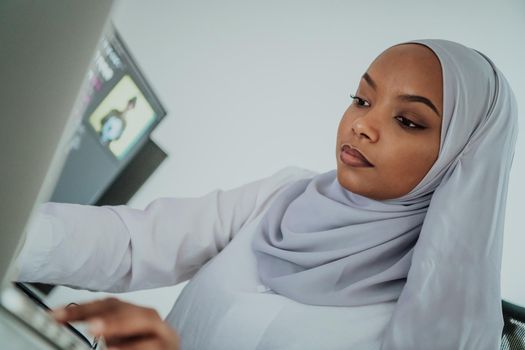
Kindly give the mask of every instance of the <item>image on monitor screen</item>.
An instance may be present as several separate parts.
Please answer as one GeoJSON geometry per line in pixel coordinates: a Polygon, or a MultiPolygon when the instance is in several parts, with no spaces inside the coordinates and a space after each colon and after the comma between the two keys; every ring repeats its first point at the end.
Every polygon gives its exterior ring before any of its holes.
{"type": "Polygon", "coordinates": [[[152,107],[129,75],[124,75],[95,110],[88,118],[89,122],[98,135],[99,142],[110,150],[118,159],[122,159],[144,135],[156,118],[156,114],[152,107]]]}

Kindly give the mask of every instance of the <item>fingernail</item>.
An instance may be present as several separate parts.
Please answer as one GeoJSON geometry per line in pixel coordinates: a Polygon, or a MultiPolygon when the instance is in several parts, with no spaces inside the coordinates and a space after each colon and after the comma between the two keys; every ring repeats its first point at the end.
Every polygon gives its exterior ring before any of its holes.
{"type": "Polygon", "coordinates": [[[103,321],[99,319],[96,319],[89,322],[88,330],[91,334],[96,335],[101,334],[104,328],[104,323],[103,321]]]}
{"type": "Polygon", "coordinates": [[[52,310],[51,313],[54,318],[58,320],[62,320],[66,318],[67,312],[62,308],[57,308],[59,309],[52,310]]]}

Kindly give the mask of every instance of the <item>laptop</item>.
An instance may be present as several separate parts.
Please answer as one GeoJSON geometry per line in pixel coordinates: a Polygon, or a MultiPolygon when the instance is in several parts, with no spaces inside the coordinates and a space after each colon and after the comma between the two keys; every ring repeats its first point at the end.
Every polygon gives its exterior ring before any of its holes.
{"type": "Polygon", "coordinates": [[[0,111],[1,115],[0,142],[0,195],[2,201],[0,208],[0,349],[90,349],[90,346],[66,327],[58,324],[30,298],[12,284],[17,276],[14,260],[24,241],[24,233],[31,222],[31,216],[41,203],[49,199],[70,147],[75,130],[81,120],[81,91],[86,85],[85,77],[103,34],[107,27],[113,0],[1,0],[0,5],[0,75],[2,82],[0,89],[0,111]]]}

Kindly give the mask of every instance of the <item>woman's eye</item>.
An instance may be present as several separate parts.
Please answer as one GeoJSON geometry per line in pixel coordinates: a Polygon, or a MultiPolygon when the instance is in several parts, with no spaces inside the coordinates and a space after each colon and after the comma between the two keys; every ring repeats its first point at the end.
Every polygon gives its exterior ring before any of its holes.
{"type": "Polygon", "coordinates": [[[369,102],[357,96],[351,95],[350,95],[353,101],[353,104],[357,105],[359,107],[368,107],[370,106],[369,102]]]}
{"type": "Polygon", "coordinates": [[[410,120],[404,117],[400,116],[394,118],[397,119],[401,125],[402,127],[412,129],[423,129],[425,128],[421,126],[414,123],[410,120]]]}

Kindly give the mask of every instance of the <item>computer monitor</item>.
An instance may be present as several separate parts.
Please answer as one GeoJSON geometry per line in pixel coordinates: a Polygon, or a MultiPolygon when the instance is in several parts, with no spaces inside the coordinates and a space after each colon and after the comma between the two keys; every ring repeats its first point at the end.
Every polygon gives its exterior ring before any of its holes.
{"type": "Polygon", "coordinates": [[[40,203],[49,199],[71,143],[71,137],[81,120],[82,112],[79,92],[86,82],[85,77],[103,32],[107,27],[112,1],[104,0],[35,1],[29,0],[1,0],[0,5],[0,73],[0,100],[2,123],[0,130],[0,197],[2,201],[0,208],[0,276],[3,288],[13,277],[9,269],[12,261],[23,241],[23,237],[31,215],[40,203]]]}
{"type": "Polygon", "coordinates": [[[74,147],[68,156],[65,166],[50,201],[83,204],[95,204],[111,184],[147,141],[152,130],[167,113],[127,47],[115,28],[111,28],[106,33],[101,45],[94,58],[92,68],[88,73],[89,89],[83,94],[82,99],[84,113],[82,122],[78,129],[74,147]]]}
{"type": "Polygon", "coordinates": [[[89,78],[91,89],[84,99],[88,104],[86,109],[85,120],[90,130],[96,133],[99,143],[107,149],[118,161],[128,160],[145,141],[149,132],[155,127],[166,114],[163,107],[117,31],[113,28],[102,41],[102,45],[95,58],[95,68],[89,72],[89,78]]]}

